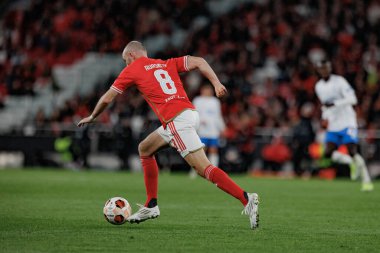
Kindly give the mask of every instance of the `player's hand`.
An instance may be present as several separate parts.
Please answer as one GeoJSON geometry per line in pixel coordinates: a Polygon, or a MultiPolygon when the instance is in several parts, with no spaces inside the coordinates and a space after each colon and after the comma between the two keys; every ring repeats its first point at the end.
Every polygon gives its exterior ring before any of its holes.
{"type": "Polygon", "coordinates": [[[82,119],[77,125],[79,127],[85,126],[85,125],[93,122],[94,121],[94,117],[91,115],[87,117],[82,119]]]}
{"type": "Polygon", "coordinates": [[[223,97],[227,94],[227,90],[224,85],[220,84],[216,85],[215,86],[215,93],[218,98],[222,98],[223,97]]]}

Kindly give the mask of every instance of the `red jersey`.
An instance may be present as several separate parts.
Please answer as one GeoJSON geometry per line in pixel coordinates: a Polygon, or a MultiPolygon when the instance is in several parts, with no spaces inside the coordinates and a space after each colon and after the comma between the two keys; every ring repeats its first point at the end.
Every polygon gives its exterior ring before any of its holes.
{"type": "Polygon", "coordinates": [[[133,85],[136,85],[138,89],[160,120],[164,126],[175,117],[183,111],[187,109],[195,109],[195,108],[188,98],[178,73],[189,71],[187,67],[187,56],[182,56],[184,57],[172,58],[167,60],[153,59],[145,57],[142,57],[132,62],[131,64],[124,68],[110,88],[121,94],[124,90],[133,85]]]}

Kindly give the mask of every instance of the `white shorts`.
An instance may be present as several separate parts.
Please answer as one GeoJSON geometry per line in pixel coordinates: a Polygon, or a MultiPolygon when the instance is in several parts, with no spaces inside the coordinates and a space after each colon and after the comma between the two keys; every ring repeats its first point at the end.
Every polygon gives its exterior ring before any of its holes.
{"type": "Polygon", "coordinates": [[[156,130],[159,135],[168,143],[178,151],[181,155],[183,157],[187,156],[189,153],[194,152],[204,147],[204,145],[201,141],[196,131],[199,126],[199,115],[197,111],[191,110],[185,110],[176,117],[175,116],[174,120],[168,123],[165,130],[162,125],[156,130]]]}

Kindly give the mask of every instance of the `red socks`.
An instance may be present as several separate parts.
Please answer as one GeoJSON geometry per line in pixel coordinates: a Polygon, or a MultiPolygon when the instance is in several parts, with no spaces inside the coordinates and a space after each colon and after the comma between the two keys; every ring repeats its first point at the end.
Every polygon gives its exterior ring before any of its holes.
{"type": "Polygon", "coordinates": [[[142,165],[144,173],[144,180],[146,189],[147,199],[145,205],[147,207],[151,199],[157,199],[158,185],[158,174],[159,172],[155,157],[153,156],[141,156],[140,158],[142,165]]]}
{"type": "Polygon", "coordinates": [[[219,188],[227,193],[240,200],[243,205],[245,206],[248,202],[244,195],[244,191],[222,170],[221,169],[216,167],[211,164],[207,167],[206,168],[204,172],[204,177],[213,183],[219,188]]]}
{"type": "MultiPolygon", "coordinates": [[[[204,171],[204,177],[213,183],[219,188],[236,198],[239,199],[244,206],[248,203],[243,190],[222,170],[210,164],[204,171]]],[[[147,208],[149,203],[152,199],[157,200],[158,184],[158,176],[159,170],[154,156],[142,156],[140,157],[144,173],[144,180],[146,189],[147,199],[145,205],[147,208]]]]}

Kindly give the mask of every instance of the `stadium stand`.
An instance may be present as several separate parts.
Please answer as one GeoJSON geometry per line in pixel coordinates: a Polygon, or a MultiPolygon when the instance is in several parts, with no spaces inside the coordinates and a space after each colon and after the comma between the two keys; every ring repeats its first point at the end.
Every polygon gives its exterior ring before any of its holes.
{"type": "MultiPolygon", "coordinates": [[[[301,120],[301,109],[304,104],[311,103],[318,107],[313,90],[316,79],[312,63],[324,57],[330,57],[335,72],[346,77],[355,89],[360,103],[357,107],[360,127],[369,130],[363,135],[370,147],[367,157],[373,159],[379,156],[380,100],[379,77],[380,4],[376,1],[360,1],[350,0],[329,2],[325,0],[315,1],[271,1],[267,0],[247,1],[192,1],[182,0],[160,1],[122,1],[74,0],[36,1],[16,1],[6,7],[2,14],[0,56],[0,112],[2,132],[25,132],[25,126],[33,127],[33,134],[46,133],[45,129],[69,128],[82,116],[89,112],[99,96],[108,87],[122,66],[120,54],[126,42],[132,39],[142,40],[154,57],[163,58],[184,54],[201,56],[207,58],[231,93],[223,103],[223,115],[227,124],[225,156],[225,162],[231,162],[234,155],[239,154],[241,168],[232,167],[236,170],[246,170],[254,165],[260,154],[259,150],[270,142],[274,133],[282,135],[289,144],[292,139],[292,130],[298,126],[301,120]]],[[[109,111],[99,120],[114,129],[122,121],[136,141],[145,133],[140,126],[152,127],[156,124],[142,99],[135,96],[136,91],[132,90],[129,94],[119,98],[109,111]]],[[[197,73],[183,76],[191,97],[196,95],[202,79],[197,73]]],[[[313,110],[311,121],[316,129],[320,115],[318,110],[313,110]]]]}

